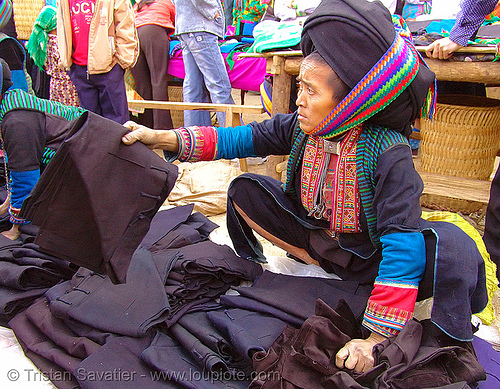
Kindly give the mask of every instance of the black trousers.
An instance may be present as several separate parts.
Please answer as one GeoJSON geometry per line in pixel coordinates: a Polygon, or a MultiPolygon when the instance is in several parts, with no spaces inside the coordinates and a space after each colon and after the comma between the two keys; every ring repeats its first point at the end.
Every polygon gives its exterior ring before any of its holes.
{"type": "Polygon", "coordinates": [[[140,247],[133,256],[125,284],[115,285],[107,278],[84,269],[80,270],[72,280],[73,288],[68,292],[62,294],[51,302],[50,307],[52,313],[56,316],[62,318],[70,318],[101,330],[127,336],[144,336],[148,329],[164,320],[169,315],[169,303],[164,288],[165,277],[178,257],[177,251],[171,251],[169,256],[165,255],[161,260],[153,261],[152,253],[140,247]]]}
{"type": "MultiPolygon", "coordinates": [[[[144,25],[137,29],[140,46],[139,56],[136,64],[131,70],[136,85],[136,89],[140,96],[146,100],[164,101],[168,101],[168,78],[169,48],[170,40],[168,35],[169,31],[165,28],[157,25],[144,25]]],[[[173,126],[170,111],[159,109],[146,109],[143,115],[140,116],[139,122],[151,128],[158,129],[171,129],[173,126]]]]}
{"type": "Polygon", "coordinates": [[[312,277],[298,277],[265,271],[251,287],[238,287],[234,288],[243,296],[271,306],[304,320],[314,314],[315,299],[320,298],[332,306],[336,306],[340,300],[344,300],[351,308],[356,318],[361,319],[371,292],[371,286],[360,286],[358,282],[312,277]]]}
{"type": "Polygon", "coordinates": [[[174,186],[177,176],[177,167],[166,162],[140,142],[127,146],[121,142],[121,138],[128,130],[119,124],[87,111],[77,120],[71,123],[72,127],[66,139],[48,165],[31,194],[23,203],[22,216],[40,227],[36,242],[43,251],[100,273],[107,273],[113,282],[124,282],[131,256],[147,233],[151,220],[174,186]]]}

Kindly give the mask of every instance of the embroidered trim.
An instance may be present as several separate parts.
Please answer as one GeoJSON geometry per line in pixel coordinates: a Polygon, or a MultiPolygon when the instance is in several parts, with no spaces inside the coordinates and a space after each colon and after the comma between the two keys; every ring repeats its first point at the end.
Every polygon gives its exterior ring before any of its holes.
{"type": "Polygon", "coordinates": [[[29,222],[24,219],[19,217],[20,209],[21,208],[15,208],[11,206],[9,206],[9,211],[10,217],[9,219],[11,223],[21,225],[30,223],[29,222]]]}
{"type": "Polygon", "coordinates": [[[356,171],[356,159],[357,141],[362,130],[362,126],[358,126],[352,129],[340,146],[340,154],[335,171],[335,186],[332,211],[331,226],[332,231],[343,233],[353,233],[360,232],[359,223],[359,218],[360,202],[358,192],[358,181],[356,171]]]}
{"type": "Polygon", "coordinates": [[[372,301],[369,301],[364,314],[363,325],[372,331],[379,333],[385,336],[395,336],[401,331],[404,326],[413,316],[413,312],[391,307],[385,306],[372,301]]]}

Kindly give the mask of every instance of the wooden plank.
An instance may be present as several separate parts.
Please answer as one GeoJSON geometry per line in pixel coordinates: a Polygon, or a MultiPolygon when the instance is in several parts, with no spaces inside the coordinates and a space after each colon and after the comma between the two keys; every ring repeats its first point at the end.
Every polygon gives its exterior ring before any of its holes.
{"type": "Polygon", "coordinates": [[[421,204],[426,207],[433,209],[447,210],[456,212],[460,212],[468,214],[472,212],[485,211],[488,202],[491,183],[490,181],[476,180],[436,174],[418,171],[424,183],[424,190],[421,199],[421,204]]]}
{"type": "MultiPolygon", "coordinates": [[[[283,70],[284,62],[284,58],[280,57],[273,57],[273,66],[275,71],[274,75],[272,97],[272,117],[277,113],[287,113],[289,109],[291,90],[291,84],[292,76],[283,70]]],[[[276,171],[276,166],[283,161],[284,156],[276,156],[272,155],[267,157],[266,166],[266,174],[269,176],[277,179],[281,179],[281,174],[276,171]]]]}
{"type": "MultiPolygon", "coordinates": [[[[459,53],[482,54],[485,54],[490,53],[495,54],[497,53],[497,49],[496,45],[489,45],[487,46],[468,46],[459,48],[456,52],[459,53]]],[[[426,50],[428,46],[416,46],[417,51],[422,52],[420,53],[425,53],[426,50]]]]}
{"type": "Polygon", "coordinates": [[[240,114],[244,113],[253,114],[258,114],[266,112],[262,106],[241,105],[225,104],[201,103],[179,102],[162,101],[142,100],[129,100],[128,103],[129,109],[145,108],[156,109],[181,110],[225,111],[226,112],[230,108],[232,112],[240,114]]]}
{"type": "Polygon", "coordinates": [[[500,83],[500,62],[484,62],[446,61],[435,59],[423,58],[431,70],[435,73],[438,80],[447,81],[474,82],[479,83],[492,84],[494,85],[500,83]]]}

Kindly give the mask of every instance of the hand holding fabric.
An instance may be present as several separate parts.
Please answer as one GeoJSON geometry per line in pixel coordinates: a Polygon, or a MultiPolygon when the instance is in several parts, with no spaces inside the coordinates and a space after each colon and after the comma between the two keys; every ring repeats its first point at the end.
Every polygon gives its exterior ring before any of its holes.
{"type": "Polygon", "coordinates": [[[374,346],[387,338],[377,333],[373,333],[366,339],[353,339],[345,344],[345,346],[339,350],[336,356],[336,366],[341,369],[343,368],[356,371],[356,372],[361,373],[365,372],[371,369],[374,365],[373,350],[374,346]]]}
{"type": "Polygon", "coordinates": [[[451,40],[451,39],[447,37],[445,38],[439,39],[431,43],[425,50],[427,57],[432,58],[437,58],[442,60],[450,58],[452,54],[463,46],[451,40]]]}

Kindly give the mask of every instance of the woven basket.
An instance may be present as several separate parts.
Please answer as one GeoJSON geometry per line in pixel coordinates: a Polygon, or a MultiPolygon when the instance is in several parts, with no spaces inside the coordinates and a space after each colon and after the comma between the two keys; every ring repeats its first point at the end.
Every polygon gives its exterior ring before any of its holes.
{"type": "Polygon", "coordinates": [[[13,3],[14,19],[16,28],[17,36],[19,40],[29,40],[32,30],[34,24],[39,14],[41,9],[45,6],[45,0],[13,0],[12,3],[13,3]]]}
{"type": "MultiPolygon", "coordinates": [[[[169,101],[176,102],[183,102],[183,91],[182,86],[168,86],[168,91],[169,101]]],[[[184,110],[171,110],[171,115],[173,123],[174,128],[183,127],[184,125],[184,110]]]]}
{"type": "Polygon", "coordinates": [[[421,171],[474,179],[485,180],[489,179],[494,166],[495,157],[500,146],[500,100],[476,96],[448,95],[438,96],[436,113],[432,121],[425,119],[421,119],[421,171]]]}

